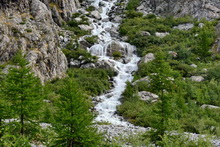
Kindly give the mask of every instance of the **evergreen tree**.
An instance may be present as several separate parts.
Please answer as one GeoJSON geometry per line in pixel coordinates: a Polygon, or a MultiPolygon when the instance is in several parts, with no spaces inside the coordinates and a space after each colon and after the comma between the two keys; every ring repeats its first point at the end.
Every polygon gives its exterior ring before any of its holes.
{"type": "Polygon", "coordinates": [[[23,57],[21,52],[19,52],[15,57],[13,60],[18,68],[11,68],[2,83],[2,93],[4,100],[10,103],[8,107],[10,110],[11,117],[19,120],[19,125],[16,126],[16,130],[19,130],[19,133],[22,135],[29,133],[28,130],[29,125],[34,124],[34,122],[36,122],[41,107],[42,101],[42,87],[39,79],[36,77],[34,75],[29,67],[27,67],[28,63],[24,57],[23,57]]]}
{"type": "Polygon", "coordinates": [[[171,104],[170,106],[171,99],[171,95],[173,84],[172,80],[170,79],[171,73],[172,72],[170,67],[164,60],[164,56],[162,52],[159,52],[154,62],[153,63],[155,67],[154,71],[156,72],[150,75],[150,90],[153,92],[158,94],[160,98],[160,101],[156,104],[158,105],[156,110],[154,111],[157,113],[158,117],[159,118],[157,123],[155,124],[154,128],[158,130],[152,132],[151,137],[153,140],[151,141],[156,141],[161,140],[164,135],[164,134],[168,127],[168,121],[170,117],[171,113],[171,104]]]}
{"type": "Polygon", "coordinates": [[[211,55],[212,54],[208,51],[211,49],[211,45],[213,42],[213,37],[211,33],[206,31],[208,30],[205,28],[203,28],[203,29],[199,35],[198,47],[197,48],[196,52],[200,57],[202,60],[206,60],[207,57],[211,55]]]}
{"type": "Polygon", "coordinates": [[[79,89],[76,82],[73,80],[67,79],[65,83],[58,93],[60,97],[54,104],[56,108],[56,113],[54,117],[55,120],[53,124],[55,131],[58,135],[58,138],[56,142],[55,141],[55,146],[65,146],[69,147],[78,146],[97,146],[98,143],[100,139],[100,138],[99,134],[98,136],[95,128],[91,126],[92,124],[93,116],[91,112],[89,110],[89,104],[85,97],[79,89]]]}

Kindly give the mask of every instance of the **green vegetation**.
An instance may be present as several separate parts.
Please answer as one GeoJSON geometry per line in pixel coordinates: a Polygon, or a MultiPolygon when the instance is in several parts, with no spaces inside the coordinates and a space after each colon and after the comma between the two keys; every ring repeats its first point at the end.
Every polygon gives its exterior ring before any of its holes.
{"type": "Polygon", "coordinates": [[[22,56],[21,52],[19,52],[11,63],[13,63],[18,67],[10,69],[8,75],[1,74],[0,93],[0,146],[5,147],[23,146],[28,147],[32,144],[43,144],[47,146],[95,146],[103,144],[102,137],[93,126],[92,122],[94,115],[90,110],[92,106],[90,96],[95,96],[103,93],[111,87],[109,80],[114,74],[114,72],[110,70],[100,69],[69,69],[68,73],[68,77],[61,80],[56,80],[46,83],[45,86],[41,86],[40,81],[37,77],[36,78],[27,66],[27,61],[22,56]],[[49,127],[41,127],[42,123],[48,123],[49,127]]]}
{"type": "Polygon", "coordinates": [[[83,49],[70,50],[68,49],[64,49],[62,50],[66,57],[67,57],[68,61],[72,60],[70,59],[82,61],[85,63],[83,64],[90,63],[95,63],[97,61],[97,57],[95,56],[93,56],[85,50],[83,49]]]}
{"type": "Polygon", "coordinates": [[[80,38],[78,37],[89,34],[89,32],[84,30],[81,30],[79,27],[79,25],[83,24],[85,25],[89,25],[88,20],[85,16],[81,16],[79,17],[83,20],[79,21],[77,21],[73,18],[79,16],[79,14],[77,13],[74,15],[73,16],[72,20],[69,21],[65,24],[63,26],[64,29],[71,31],[76,35],[76,38],[80,38]]]}
{"type": "MultiPolygon", "coordinates": [[[[43,105],[43,101],[42,88],[39,79],[35,77],[33,73],[30,72],[30,68],[26,67],[28,63],[22,56],[21,51],[14,57],[13,61],[18,68],[14,68],[10,69],[8,74],[4,76],[4,78],[1,83],[1,87],[0,92],[1,97],[0,101],[4,103],[1,104],[0,125],[1,130],[0,135],[0,139],[1,137],[6,138],[10,133],[11,137],[9,139],[15,138],[21,135],[22,137],[19,139],[33,139],[39,130],[37,129],[39,124],[38,119],[40,117],[41,109],[43,105]],[[16,119],[10,123],[5,123],[4,119],[12,119],[16,119]]],[[[0,143],[2,147],[5,143],[5,138],[0,143]]]]}
{"type": "Polygon", "coordinates": [[[93,116],[91,112],[89,110],[90,106],[89,106],[86,98],[83,94],[83,91],[79,90],[79,87],[77,87],[77,82],[73,80],[70,78],[71,79],[66,79],[64,85],[59,89],[58,93],[60,96],[58,100],[54,103],[56,110],[54,118],[55,118],[53,124],[52,124],[57,135],[57,141],[55,142],[55,146],[59,146],[61,147],[66,146],[70,147],[75,146],[96,146],[100,144],[101,138],[96,132],[97,132],[96,128],[92,127],[93,116]]]}
{"type": "Polygon", "coordinates": [[[115,58],[113,59],[118,59],[122,56],[121,52],[117,51],[114,51],[112,54],[112,56],[115,58]]]}
{"type": "Polygon", "coordinates": [[[182,146],[178,144],[185,141],[177,141],[178,145],[176,144],[174,138],[172,143],[167,138],[165,130],[170,131],[175,130],[179,132],[190,132],[202,134],[208,134],[220,136],[220,126],[218,122],[220,121],[220,109],[202,108],[201,106],[204,104],[220,106],[219,79],[219,66],[218,55],[211,52],[211,49],[215,39],[214,26],[216,25],[216,21],[211,21],[209,22],[204,20],[198,21],[188,17],[182,18],[174,18],[170,17],[164,18],[158,18],[153,15],[142,17],[136,14],[136,12],[129,11],[128,18],[124,20],[120,28],[120,34],[128,36],[128,41],[137,47],[137,51],[140,56],[144,56],[148,53],[155,53],[156,59],[147,63],[141,63],[139,66],[139,70],[135,73],[134,81],[149,76],[149,82],[141,81],[134,84],[129,83],[121,99],[122,105],[118,107],[119,113],[132,123],[140,126],[156,128],[158,131],[153,131],[147,135],[151,142],[164,146],[171,146],[173,145],[182,146]],[[137,92],[146,91],[154,93],[158,95],[159,99],[157,102],[151,103],[140,100],[137,92]],[[181,30],[175,29],[172,27],[189,22],[194,24],[193,28],[189,30],[181,30]],[[191,76],[202,76],[206,79],[200,82],[195,82],[190,79],[191,76]],[[168,32],[169,34],[164,37],[157,37],[155,32],[168,32]],[[203,28],[199,27],[198,23],[204,23],[203,28]],[[142,32],[148,32],[152,35],[146,35],[142,32]],[[195,63],[197,67],[190,66],[195,63]]]}
{"type": "Polygon", "coordinates": [[[97,43],[97,36],[89,36],[91,37],[86,37],[85,40],[89,43],[93,45],[96,43],[97,43]]]}
{"type": "Polygon", "coordinates": [[[129,1],[126,8],[128,10],[135,10],[139,5],[140,4],[140,0],[129,0],[129,1]]]}

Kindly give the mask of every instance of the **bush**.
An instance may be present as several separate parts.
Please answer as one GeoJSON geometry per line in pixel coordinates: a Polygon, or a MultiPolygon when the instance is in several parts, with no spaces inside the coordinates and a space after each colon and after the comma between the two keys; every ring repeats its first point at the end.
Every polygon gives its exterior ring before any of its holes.
{"type": "Polygon", "coordinates": [[[127,17],[129,18],[142,17],[143,15],[143,13],[132,10],[131,11],[127,11],[126,14],[127,17]]]}
{"type": "Polygon", "coordinates": [[[129,0],[129,1],[126,8],[128,10],[135,10],[139,5],[140,4],[140,0],[129,0]]]}
{"type": "Polygon", "coordinates": [[[120,58],[122,56],[121,52],[117,51],[114,51],[112,54],[112,56],[116,59],[120,58]]]}
{"type": "Polygon", "coordinates": [[[98,39],[97,40],[97,36],[92,36],[88,37],[85,37],[85,39],[88,43],[92,44],[92,45],[96,43],[98,39]]]}
{"type": "Polygon", "coordinates": [[[95,56],[93,56],[85,50],[84,49],[80,49],[72,50],[64,49],[62,50],[65,55],[70,62],[71,59],[75,60],[84,61],[84,65],[86,63],[91,63],[91,62],[93,63],[97,61],[97,57],[95,56]],[[82,56],[81,57],[81,58],[78,57],[82,56]]]}

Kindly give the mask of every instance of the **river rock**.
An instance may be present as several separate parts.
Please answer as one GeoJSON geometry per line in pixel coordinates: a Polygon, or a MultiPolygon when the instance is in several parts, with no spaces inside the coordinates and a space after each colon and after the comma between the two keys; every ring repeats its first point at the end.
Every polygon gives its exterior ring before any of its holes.
{"type": "Polygon", "coordinates": [[[100,20],[101,18],[101,17],[100,13],[96,10],[95,10],[91,12],[91,16],[92,16],[97,19],[100,20]]]}
{"type": "Polygon", "coordinates": [[[107,51],[107,55],[109,56],[113,56],[113,53],[116,52],[120,52],[121,54],[121,56],[128,56],[126,54],[128,51],[126,47],[124,45],[117,41],[112,41],[107,45],[106,49],[107,51]]]}
{"type": "Polygon", "coordinates": [[[119,23],[121,23],[122,19],[120,16],[115,16],[114,18],[114,22],[119,23]]]}
{"type": "Polygon", "coordinates": [[[204,77],[200,76],[194,76],[190,77],[191,80],[196,82],[200,82],[204,81],[204,77]]]}
{"type": "Polygon", "coordinates": [[[138,92],[138,96],[139,96],[141,100],[152,103],[157,101],[159,97],[159,96],[150,92],[144,91],[140,91],[142,92],[138,92]]]}
{"type": "Polygon", "coordinates": [[[91,26],[89,26],[87,25],[82,24],[77,26],[82,30],[86,31],[90,31],[94,28],[91,26]]]}

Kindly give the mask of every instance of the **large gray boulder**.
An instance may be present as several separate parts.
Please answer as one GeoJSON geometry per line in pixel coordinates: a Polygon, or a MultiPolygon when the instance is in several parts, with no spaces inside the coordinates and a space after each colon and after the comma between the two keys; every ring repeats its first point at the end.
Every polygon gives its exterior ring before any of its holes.
{"type": "Polygon", "coordinates": [[[120,52],[120,53],[122,57],[126,57],[131,56],[134,49],[133,50],[133,46],[130,45],[130,44],[117,41],[112,41],[108,43],[106,47],[106,51],[108,56],[113,56],[114,52],[120,52]]]}
{"type": "Polygon", "coordinates": [[[139,96],[141,100],[152,103],[158,101],[159,96],[150,92],[144,91],[140,91],[142,92],[138,92],[138,96],[139,96]]]}
{"type": "Polygon", "coordinates": [[[92,16],[97,19],[100,20],[101,18],[101,17],[100,13],[96,10],[95,10],[91,12],[91,16],[92,16]]]}
{"type": "Polygon", "coordinates": [[[194,24],[190,23],[186,23],[184,24],[180,24],[177,26],[172,27],[175,29],[184,30],[189,30],[193,28],[194,26],[194,24]]]}
{"type": "Polygon", "coordinates": [[[155,57],[153,53],[149,53],[147,54],[143,57],[141,59],[139,63],[139,64],[143,63],[147,63],[155,59],[155,57]]]}
{"type": "Polygon", "coordinates": [[[191,76],[190,78],[191,80],[196,82],[200,82],[204,81],[204,77],[200,76],[191,76]]]}

